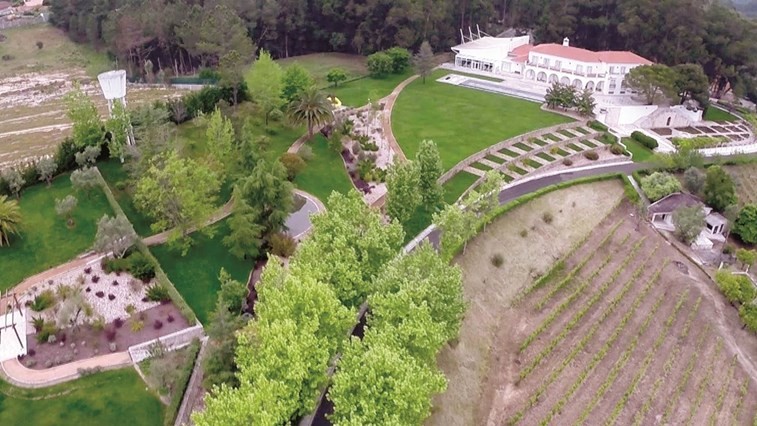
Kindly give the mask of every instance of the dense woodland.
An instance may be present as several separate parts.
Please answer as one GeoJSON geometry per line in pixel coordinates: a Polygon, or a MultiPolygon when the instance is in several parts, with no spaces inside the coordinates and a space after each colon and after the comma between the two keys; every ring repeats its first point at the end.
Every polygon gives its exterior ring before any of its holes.
{"type": "Polygon", "coordinates": [[[250,58],[257,47],[265,48],[275,57],[285,57],[313,52],[330,51],[367,54],[396,45],[416,49],[423,40],[429,40],[435,51],[445,51],[460,41],[460,28],[479,27],[494,36],[507,27],[531,32],[537,42],[557,42],[568,36],[574,45],[592,49],[629,49],[664,64],[700,63],[713,83],[716,92],[722,92],[730,86],[741,92],[752,92],[757,68],[757,25],[727,5],[699,0],[306,0],[176,0],[51,0],[53,23],[68,31],[73,39],[105,48],[120,60],[130,62],[132,73],[140,73],[144,67],[136,66],[149,58],[157,67],[179,73],[190,72],[203,65],[213,65],[231,48],[250,58]]]}

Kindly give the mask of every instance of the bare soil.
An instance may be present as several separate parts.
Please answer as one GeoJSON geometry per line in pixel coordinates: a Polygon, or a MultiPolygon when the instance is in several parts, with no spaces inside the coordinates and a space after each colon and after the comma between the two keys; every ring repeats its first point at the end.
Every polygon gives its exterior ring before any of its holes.
{"type": "Polygon", "coordinates": [[[137,332],[131,330],[131,320],[125,317],[123,323],[120,327],[116,327],[115,321],[107,324],[103,330],[95,330],[88,326],[81,326],[76,332],[69,329],[57,334],[55,343],[38,343],[35,338],[36,334],[28,336],[27,341],[29,352],[35,354],[25,356],[22,360],[23,364],[29,368],[36,369],[43,369],[53,366],[110,353],[110,342],[107,337],[108,330],[115,330],[115,337],[116,351],[125,351],[128,347],[155,339],[188,328],[189,324],[178,309],[171,302],[140,312],[145,316],[138,316],[145,326],[137,332]],[[157,328],[156,321],[160,321],[161,325],[157,328]],[[172,321],[167,320],[169,316],[173,317],[172,321]],[[50,361],[51,365],[46,364],[50,361]]]}
{"type": "MultiPolygon", "coordinates": [[[[502,324],[513,324],[517,327],[528,327],[529,323],[520,324],[505,321],[504,316],[511,301],[520,290],[532,282],[534,278],[547,272],[556,261],[570,251],[571,247],[588,236],[588,244],[597,245],[604,235],[591,232],[622,198],[623,188],[619,181],[607,181],[590,184],[579,185],[548,194],[511,211],[497,219],[467,245],[467,250],[455,260],[464,270],[464,294],[468,307],[461,329],[460,338],[442,351],[436,360],[448,379],[447,391],[435,397],[433,413],[427,424],[450,425],[462,425],[479,424],[477,412],[484,397],[484,385],[491,365],[496,365],[502,352],[491,350],[502,324]],[[502,254],[506,260],[500,268],[494,267],[489,259],[496,253],[502,254]],[[548,225],[541,217],[547,211],[555,218],[548,225]]],[[[518,366],[508,362],[504,367],[515,370],[518,366]]]]}
{"type": "MultiPolygon", "coordinates": [[[[479,401],[471,401],[477,414],[468,421],[446,424],[580,424],[604,424],[611,420],[616,424],[748,424],[757,412],[757,393],[743,391],[745,383],[752,392],[757,386],[757,337],[743,329],[736,309],[726,302],[708,275],[684,256],[644,222],[638,225],[631,206],[624,203],[603,220],[584,244],[566,259],[564,271],[514,304],[502,303],[496,336],[491,344],[488,365],[480,366],[484,390],[479,401]],[[551,321],[524,351],[520,351],[521,343],[567,301],[569,306],[551,321]],[[553,290],[573,268],[587,258],[584,268],[558,292],[553,290]],[[598,244],[620,220],[620,226],[604,246],[598,244]],[[522,379],[520,373],[540,356],[542,360],[522,379]],[[634,254],[631,250],[638,241],[642,244],[634,254]],[[544,306],[538,310],[537,303],[545,300],[544,306]]],[[[492,253],[492,247],[476,247],[467,253],[487,259],[492,253]]],[[[476,271],[490,273],[478,279],[491,281],[494,274],[484,268],[476,271]]],[[[505,238],[491,229],[492,238],[505,238]]],[[[457,387],[450,376],[450,389],[457,387]]],[[[466,267],[466,282],[471,270],[466,267]]],[[[433,417],[433,424],[443,424],[433,417]]]]}

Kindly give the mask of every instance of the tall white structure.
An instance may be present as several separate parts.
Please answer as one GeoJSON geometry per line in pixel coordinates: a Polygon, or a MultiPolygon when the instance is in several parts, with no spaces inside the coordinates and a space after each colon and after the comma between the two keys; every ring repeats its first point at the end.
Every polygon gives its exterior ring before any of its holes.
{"type": "MultiPolygon", "coordinates": [[[[125,109],[126,105],[126,70],[114,70],[99,74],[98,79],[101,89],[108,103],[109,113],[112,118],[114,102],[120,102],[125,109]]],[[[135,143],[131,126],[130,124],[127,133],[127,143],[130,145],[134,145],[135,143]]]]}
{"type": "Polygon", "coordinates": [[[22,355],[26,355],[27,351],[26,336],[26,329],[27,321],[23,305],[21,305],[15,295],[8,293],[4,298],[0,296],[0,301],[3,305],[0,309],[0,362],[15,358],[22,355]]]}
{"type": "Polygon", "coordinates": [[[531,45],[529,36],[503,38],[487,36],[477,38],[474,37],[451,49],[456,53],[454,65],[512,77],[545,85],[558,81],[564,84],[570,84],[580,89],[588,89],[602,94],[619,95],[630,93],[625,86],[625,77],[632,68],[653,63],[649,60],[629,51],[604,51],[596,52],[571,46],[568,38],[564,39],[562,44],[549,44],[531,45]]]}

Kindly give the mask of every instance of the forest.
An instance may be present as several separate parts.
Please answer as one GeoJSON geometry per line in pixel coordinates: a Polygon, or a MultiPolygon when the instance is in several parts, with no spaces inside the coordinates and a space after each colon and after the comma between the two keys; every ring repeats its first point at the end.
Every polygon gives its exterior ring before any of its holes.
{"type": "Polygon", "coordinates": [[[192,73],[202,66],[215,66],[222,54],[235,49],[244,57],[251,58],[257,48],[264,48],[277,58],[324,51],[368,54],[394,46],[416,49],[426,39],[437,52],[443,52],[460,42],[460,30],[479,25],[482,31],[495,36],[508,27],[531,33],[535,42],[558,42],[569,36],[572,45],[595,50],[630,50],[663,64],[700,63],[710,79],[715,93],[720,94],[729,89],[748,95],[757,92],[754,81],[757,73],[757,24],[725,3],[696,0],[191,0],[50,0],[53,24],[69,32],[72,39],[106,49],[116,58],[127,63],[132,73],[140,73],[146,59],[173,74],[192,73]]]}

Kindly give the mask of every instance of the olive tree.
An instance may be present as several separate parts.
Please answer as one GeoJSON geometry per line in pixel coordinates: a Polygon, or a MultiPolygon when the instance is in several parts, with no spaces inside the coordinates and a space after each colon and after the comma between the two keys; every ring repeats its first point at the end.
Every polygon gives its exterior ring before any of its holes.
{"type": "Polygon", "coordinates": [[[116,258],[122,258],[125,254],[127,250],[133,246],[137,239],[137,235],[128,219],[123,214],[119,214],[113,217],[106,215],[99,219],[93,248],[96,252],[104,254],[112,253],[116,258]]]}

